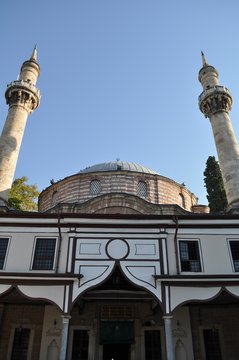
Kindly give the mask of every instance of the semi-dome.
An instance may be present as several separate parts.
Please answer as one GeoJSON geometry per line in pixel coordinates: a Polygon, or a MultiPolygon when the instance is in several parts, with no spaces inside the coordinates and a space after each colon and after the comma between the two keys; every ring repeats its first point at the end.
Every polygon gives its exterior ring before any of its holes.
{"type": "Polygon", "coordinates": [[[102,172],[115,171],[128,171],[141,173],[148,174],[152,174],[159,175],[158,173],[144,166],[137,164],[133,162],[119,161],[115,161],[111,162],[107,162],[96,164],[92,166],[86,168],[80,171],[79,174],[84,173],[102,172]]]}

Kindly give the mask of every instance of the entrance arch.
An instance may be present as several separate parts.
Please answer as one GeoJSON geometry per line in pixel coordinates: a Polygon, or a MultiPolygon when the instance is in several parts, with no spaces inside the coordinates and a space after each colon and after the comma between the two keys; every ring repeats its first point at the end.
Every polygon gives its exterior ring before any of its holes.
{"type": "Polygon", "coordinates": [[[95,286],[79,296],[72,309],[71,314],[71,320],[69,332],[68,360],[75,360],[79,355],[82,360],[88,360],[88,358],[96,358],[100,360],[135,360],[140,359],[149,360],[154,359],[149,354],[153,352],[157,353],[157,359],[165,355],[163,313],[161,305],[150,292],[130,282],[126,277],[120,266],[115,266],[114,270],[106,280],[98,286],[95,286]]]}

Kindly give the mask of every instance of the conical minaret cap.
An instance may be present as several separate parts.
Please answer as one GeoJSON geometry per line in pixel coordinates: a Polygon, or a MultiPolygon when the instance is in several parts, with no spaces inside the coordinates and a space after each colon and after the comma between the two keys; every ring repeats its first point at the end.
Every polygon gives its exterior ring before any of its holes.
{"type": "Polygon", "coordinates": [[[202,62],[203,67],[204,67],[209,65],[205,56],[204,52],[202,51],[201,50],[202,62]]]}
{"type": "Polygon", "coordinates": [[[30,59],[31,60],[35,61],[36,63],[37,61],[37,45],[35,45],[31,56],[30,59]]]}

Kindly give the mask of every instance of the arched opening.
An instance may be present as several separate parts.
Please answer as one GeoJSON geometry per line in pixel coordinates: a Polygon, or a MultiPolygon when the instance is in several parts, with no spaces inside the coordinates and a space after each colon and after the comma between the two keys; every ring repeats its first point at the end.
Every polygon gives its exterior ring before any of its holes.
{"type": "Polygon", "coordinates": [[[238,357],[239,349],[239,345],[237,340],[239,336],[238,320],[239,308],[239,297],[233,295],[225,290],[221,290],[216,296],[211,299],[205,300],[195,300],[186,302],[174,310],[172,314],[174,319],[173,334],[175,341],[175,353],[178,349],[182,355],[183,352],[188,359],[194,358],[207,360],[214,359],[220,360],[238,357]]]}
{"type": "Polygon", "coordinates": [[[101,184],[100,180],[95,179],[91,181],[90,186],[90,193],[91,195],[95,195],[100,194],[102,189],[101,188],[101,184]]]}
{"type": "Polygon", "coordinates": [[[185,198],[183,194],[181,192],[179,195],[179,205],[183,208],[185,208],[186,207],[185,202],[185,198]]]}
{"type": "Polygon", "coordinates": [[[139,181],[138,184],[137,188],[137,192],[138,196],[146,198],[144,197],[147,197],[148,190],[147,187],[147,183],[144,181],[139,181]]]}
{"type": "Polygon", "coordinates": [[[58,200],[58,192],[55,190],[52,195],[51,204],[53,206],[55,206],[57,204],[58,200]]]}
{"type": "Polygon", "coordinates": [[[42,350],[42,339],[44,335],[46,337],[45,348],[45,358],[47,358],[47,353],[50,340],[50,336],[46,336],[48,334],[51,335],[51,329],[58,329],[56,343],[59,350],[60,340],[60,332],[61,313],[59,309],[46,300],[42,299],[35,299],[29,298],[21,293],[18,288],[12,287],[0,296],[0,316],[1,334],[5,334],[0,339],[1,356],[5,359],[17,360],[19,359],[23,360],[32,359],[35,355],[38,359],[40,353],[42,350]],[[53,323],[47,322],[47,313],[51,313],[54,317],[55,324],[53,323]]]}
{"type": "Polygon", "coordinates": [[[71,322],[69,334],[69,348],[68,359],[75,359],[79,358],[85,360],[94,356],[98,359],[103,360],[122,359],[127,360],[138,359],[153,360],[157,353],[157,359],[161,359],[165,352],[164,344],[163,313],[159,305],[150,293],[134,285],[127,280],[121,270],[117,265],[112,274],[104,283],[97,287],[89,290],[78,299],[73,308],[71,314],[71,322]]]}

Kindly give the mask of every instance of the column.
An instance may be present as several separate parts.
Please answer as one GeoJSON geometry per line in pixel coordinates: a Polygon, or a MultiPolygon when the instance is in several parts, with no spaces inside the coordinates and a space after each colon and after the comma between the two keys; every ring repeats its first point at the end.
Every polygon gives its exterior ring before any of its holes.
{"type": "Polygon", "coordinates": [[[174,351],[173,339],[172,330],[172,319],[173,317],[169,315],[165,315],[167,316],[163,316],[164,322],[165,333],[166,345],[167,360],[175,360],[174,351]]]}
{"type": "Polygon", "coordinates": [[[66,356],[68,339],[69,321],[71,318],[71,316],[67,315],[62,315],[62,325],[61,338],[60,351],[59,360],[66,360],[66,356]]]}

